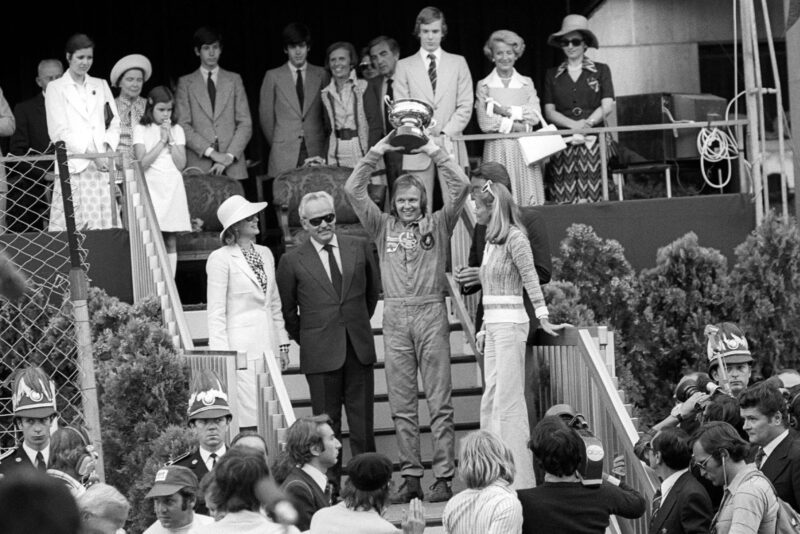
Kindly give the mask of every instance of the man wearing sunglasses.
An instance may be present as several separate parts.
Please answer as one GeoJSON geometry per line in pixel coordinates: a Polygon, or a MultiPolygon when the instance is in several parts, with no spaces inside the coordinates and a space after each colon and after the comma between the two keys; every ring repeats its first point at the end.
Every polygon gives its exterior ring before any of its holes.
{"type": "MultiPolygon", "coordinates": [[[[286,328],[289,334],[300,346],[300,368],[308,381],[313,415],[328,414],[334,434],[341,440],[341,411],[344,404],[348,422],[350,447],[353,456],[366,452],[374,452],[373,417],[374,393],[373,368],[376,358],[370,319],[375,309],[380,291],[380,283],[377,265],[371,245],[366,240],[337,233],[334,200],[326,191],[307,193],[301,200],[298,210],[303,228],[310,236],[303,244],[282,256],[276,274],[286,328]]],[[[335,466],[327,470],[328,478],[338,488],[342,460],[340,455],[335,466]]]]}

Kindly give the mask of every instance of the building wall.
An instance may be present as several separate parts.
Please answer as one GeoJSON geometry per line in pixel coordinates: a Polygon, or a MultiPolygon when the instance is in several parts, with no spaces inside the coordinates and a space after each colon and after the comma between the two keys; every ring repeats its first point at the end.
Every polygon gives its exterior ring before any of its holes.
{"type": "MultiPolygon", "coordinates": [[[[728,43],[734,41],[733,0],[606,0],[589,19],[589,27],[598,37],[600,48],[589,53],[592,58],[610,65],[617,95],[636,94],[654,92],[700,92],[698,52],[698,44],[721,42],[728,43]]],[[[772,30],[775,39],[782,39],[784,30],[782,1],[768,0],[772,30]]],[[[757,31],[760,38],[765,36],[759,0],[754,0],[759,20],[757,31]]]]}

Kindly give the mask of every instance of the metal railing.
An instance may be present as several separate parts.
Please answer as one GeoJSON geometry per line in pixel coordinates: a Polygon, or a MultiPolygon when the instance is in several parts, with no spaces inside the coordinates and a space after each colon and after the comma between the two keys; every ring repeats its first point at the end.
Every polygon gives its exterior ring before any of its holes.
{"type": "MultiPolygon", "coordinates": [[[[563,403],[569,404],[578,412],[584,415],[593,433],[603,444],[606,453],[604,459],[606,472],[611,472],[614,459],[620,455],[624,458],[626,472],[625,481],[651,503],[655,488],[643,464],[634,453],[634,445],[638,439],[638,431],[618,391],[614,375],[614,354],[613,333],[608,331],[606,327],[587,328],[570,328],[557,337],[545,336],[545,342],[534,347],[533,353],[538,365],[540,406],[545,407],[563,403]]],[[[621,532],[647,533],[649,523],[649,512],[637,520],[616,518],[621,532]]]]}
{"type": "Polygon", "coordinates": [[[194,348],[192,337],[183,313],[182,305],[170,266],[169,260],[140,162],[134,160],[133,169],[125,172],[126,204],[126,222],[129,232],[130,242],[133,293],[135,302],[154,295],[159,297],[164,325],[172,337],[174,347],[189,350],[194,348]]]}

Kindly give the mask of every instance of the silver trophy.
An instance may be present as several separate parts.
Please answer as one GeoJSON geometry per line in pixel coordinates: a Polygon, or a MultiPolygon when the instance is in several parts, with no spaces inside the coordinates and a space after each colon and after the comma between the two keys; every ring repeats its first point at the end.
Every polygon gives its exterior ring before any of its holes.
{"type": "Polygon", "coordinates": [[[426,134],[428,129],[435,126],[436,122],[433,118],[434,108],[425,102],[414,99],[399,99],[394,101],[386,95],[384,101],[387,107],[389,120],[396,130],[389,142],[392,146],[403,147],[404,152],[408,153],[426,144],[428,139],[426,134]]]}

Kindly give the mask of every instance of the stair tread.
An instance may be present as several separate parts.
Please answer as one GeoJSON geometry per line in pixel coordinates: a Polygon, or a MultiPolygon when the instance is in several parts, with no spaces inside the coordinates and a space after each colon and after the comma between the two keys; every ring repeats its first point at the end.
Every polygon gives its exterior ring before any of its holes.
{"type": "MultiPolygon", "coordinates": [[[[451,396],[456,397],[460,397],[474,395],[482,395],[483,389],[479,386],[472,387],[454,388],[451,391],[451,396]]],[[[294,408],[311,406],[311,398],[293,398],[291,401],[294,408]]],[[[384,393],[374,394],[374,402],[388,402],[388,394],[384,393]]],[[[425,399],[426,395],[424,391],[418,391],[417,395],[417,399],[425,399]]]]}

